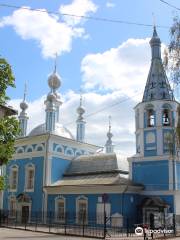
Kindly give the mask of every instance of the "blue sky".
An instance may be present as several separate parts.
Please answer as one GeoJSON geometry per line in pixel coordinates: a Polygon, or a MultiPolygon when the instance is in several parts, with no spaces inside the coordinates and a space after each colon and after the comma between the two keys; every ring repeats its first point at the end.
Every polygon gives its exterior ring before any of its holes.
{"type": "MultiPolygon", "coordinates": [[[[112,115],[112,124],[114,124],[114,139],[122,146],[118,149],[123,152],[133,153],[132,147],[134,143],[133,133],[134,129],[134,117],[132,107],[142,98],[142,92],[146,79],[150,62],[150,49],[148,44],[149,38],[152,34],[152,28],[140,26],[80,19],[64,19],[61,14],[57,15],[35,12],[31,12],[27,10],[0,7],[0,37],[1,41],[0,54],[8,60],[12,66],[16,81],[16,89],[9,89],[8,93],[13,100],[11,104],[17,107],[23,94],[24,82],[27,81],[28,85],[28,89],[29,115],[31,115],[29,130],[42,120],[43,122],[44,112],[40,115],[33,110],[35,105],[43,106],[43,98],[48,92],[47,77],[52,72],[54,64],[54,57],[55,51],[59,52],[58,61],[58,71],[62,79],[62,85],[60,91],[64,100],[64,106],[62,109],[62,123],[65,124],[76,117],[75,109],[78,104],[78,94],[81,87],[84,94],[86,109],[87,114],[119,101],[123,101],[127,96],[131,98],[128,102],[120,104],[118,108],[111,108],[90,119],[88,124],[90,129],[87,133],[87,140],[92,142],[94,138],[93,132],[99,127],[96,124],[103,122],[105,124],[98,137],[104,136],[104,141],[95,141],[101,145],[106,139],[105,135],[108,115],[112,115]],[[122,116],[122,109],[127,107],[131,110],[122,116]],[[71,110],[74,111],[73,115],[70,114],[71,110]],[[128,124],[124,124],[128,118],[128,124]],[[128,149],[126,143],[130,143],[128,149]],[[120,124],[121,128],[117,129],[120,124]],[[138,93],[140,87],[141,92],[138,93]],[[137,97],[133,97],[136,93],[137,97]],[[96,100],[92,99],[93,96],[96,100]]],[[[113,19],[149,24],[153,23],[152,13],[154,13],[157,25],[172,26],[172,19],[176,12],[172,9],[158,0],[67,0],[34,0],[28,1],[22,0],[14,1],[12,0],[0,1],[0,3],[5,3],[10,5],[27,6],[33,8],[46,9],[50,11],[64,13],[71,13],[79,15],[113,19]]],[[[158,28],[159,35],[163,43],[169,44],[169,28],[158,28]]],[[[169,0],[170,3],[180,7],[179,0],[169,0]]],[[[75,133],[75,124],[70,127],[75,133]]]]}

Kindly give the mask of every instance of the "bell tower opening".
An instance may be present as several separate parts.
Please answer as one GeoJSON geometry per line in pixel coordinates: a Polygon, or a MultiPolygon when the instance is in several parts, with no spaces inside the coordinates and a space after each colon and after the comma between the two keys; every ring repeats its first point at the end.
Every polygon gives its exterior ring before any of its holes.
{"type": "Polygon", "coordinates": [[[154,127],[155,125],[155,117],[154,110],[152,109],[148,109],[147,112],[147,127],[154,127]]]}

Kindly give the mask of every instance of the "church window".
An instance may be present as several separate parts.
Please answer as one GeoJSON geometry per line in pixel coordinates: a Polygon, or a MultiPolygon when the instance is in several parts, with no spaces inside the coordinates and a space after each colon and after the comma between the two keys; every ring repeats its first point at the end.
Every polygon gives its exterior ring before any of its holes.
{"type": "Polygon", "coordinates": [[[15,217],[16,215],[16,198],[14,197],[10,197],[9,202],[9,213],[10,217],[15,217]]]}
{"type": "Polygon", "coordinates": [[[136,114],[136,129],[140,128],[139,127],[139,109],[137,109],[136,114]]]}
{"type": "Polygon", "coordinates": [[[26,152],[32,152],[33,150],[33,148],[30,144],[28,147],[27,145],[26,152]]]}
{"type": "Polygon", "coordinates": [[[87,198],[83,197],[79,198],[77,198],[76,207],[76,211],[77,223],[80,224],[87,224],[88,218],[88,202],[87,198]]]}
{"type": "Polygon", "coordinates": [[[26,168],[26,184],[25,182],[26,186],[25,187],[26,191],[32,191],[34,190],[34,186],[35,170],[34,165],[28,165],[26,168]]]}
{"type": "Polygon", "coordinates": [[[18,149],[17,147],[16,153],[18,153],[19,154],[24,152],[24,151],[23,147],[19,147],[18,149]]]}
{"type": "Polygon", "coordinates": [[[12,191],[16,191],[17,190],[18,178],[18,167],[17,166],[13,166],[12,168],[11,166],[10,177],[10,190],[12,191]]]}
{"type": "Polygon", "coordinates": [[[65,222],[65,199],[63,198],[58,198],[54,201],[56,201],[55,204],[55,220],[59,222],[65,222]]]}
{"type": "Polygon", "coordinates": [[[155,125],[155,115],[153,109],[149,109],[147,112],[147,126],[150,127],[154,127],[155,125]]]}

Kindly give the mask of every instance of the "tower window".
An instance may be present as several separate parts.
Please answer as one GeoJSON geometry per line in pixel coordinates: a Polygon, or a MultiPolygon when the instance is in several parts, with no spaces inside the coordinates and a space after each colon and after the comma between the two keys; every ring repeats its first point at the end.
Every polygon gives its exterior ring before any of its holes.
{"type": "Polygon", "coordinates": [[[155,115],[153,109],[149,109],[147,112],[147,126],[150,127],[154,127],[155,125],[155,115]]]}
{"type": "Polygon", "coordinates": [[[170,115],[169,117],[170,114],[168,109],[164,109],[163,111],[162,120],[163,126],[170,126],[170,115]]]}

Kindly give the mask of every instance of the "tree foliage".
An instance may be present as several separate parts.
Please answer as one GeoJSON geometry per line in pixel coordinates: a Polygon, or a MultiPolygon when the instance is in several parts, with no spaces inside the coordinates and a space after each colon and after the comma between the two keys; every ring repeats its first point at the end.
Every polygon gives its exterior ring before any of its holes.
{"type": "Polygon", "coordinates": [[[14,87],[15,87],[14,81],[15,79],[12,72],[11,67],[7,61],[4,58],[0,58],[0,104],[5,104],[8,99],[9,101],[9,97],[7,96],[6,91],[9,86],[14,87]]]}
{"type": "Polygon", "coordinates": [[[180,20],[178,16],[177,16],[173,18],[173,23],[170,29],[170,43],[168,47],[168,57],[165,62],[166,64],[166,66],[170,72],[171,80],[175,85],[178,85],[180,82],[180,20]]]}
{"type": "MultiPolygon", "coordinates": [[[[6,164],[11,157],[12,159],[12,156],[14,152],[14,146],[15,140],[19,133],[19,124],[18,120],[14,117],[10,116],[5,116],[2,118],[0,118],[0,165],[6,164]]],[[[6,104],[6,102],[9,98],[6,93],[6,91],[9,86],[14,87],[15,87],[14,81],[15,81],[11,68],[11,67],[8,63],[4,58],[0,58],[0,104],[2,105],[6,104]]],[[[0,190],[4,188],[5,184],[4,177],[0,175],[0,190]]]]}

